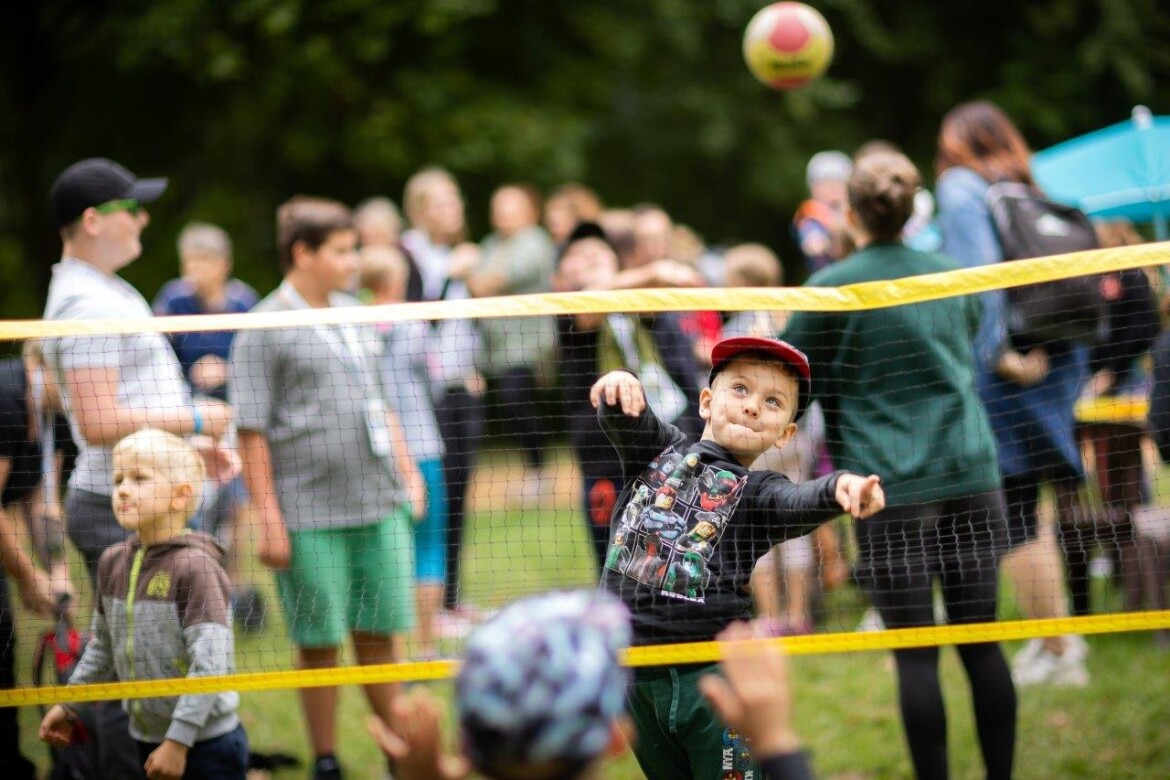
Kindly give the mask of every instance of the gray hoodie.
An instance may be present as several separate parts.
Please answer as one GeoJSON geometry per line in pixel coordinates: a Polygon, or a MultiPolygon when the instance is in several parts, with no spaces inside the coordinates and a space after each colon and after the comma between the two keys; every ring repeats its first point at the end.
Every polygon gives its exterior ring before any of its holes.
{"type": "MultiPolygon", "coordinates": [[[[92,637],[69,683],[76,684],[232,674],[234,670],[234,639],[231,626],[230,581],[222,566],[223,550],[209,535],[187,531],[170,540],[144,548],[135,536],[104,551],[98,566],[99,602],[93,616],[92,637]]],[[[155,744],[169,739],[188,746],[231,732],[238,724],[238,692],[127,700],[123,704],[130,716],[130,733],[134,739],[155,744]]]]}

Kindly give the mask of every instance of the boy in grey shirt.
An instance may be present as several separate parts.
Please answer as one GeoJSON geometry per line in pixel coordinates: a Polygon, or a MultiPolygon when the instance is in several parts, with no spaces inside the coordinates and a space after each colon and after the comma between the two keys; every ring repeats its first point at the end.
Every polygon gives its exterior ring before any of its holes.
{"type": "MultiPolygon", "coordinates": [[[[422,516],[426,499],[422,480],[410,456],[397,419],[387,407],[379,369],[379,341],[372,327],[349,324],[241,331],[232,347],[230,395],[238,411],[240,450],[245,477],[260,520],[259,557],[275,570],[279,592],[301,668],[335,667],[340,646],[350,635],[358,664],[383,664],[398,661],[395,638],[411,628],[414,618],[411,590],[414,566],[410,516],[422,516]]],[[[348,208],[334,201],[299,196],[279,207],[277,223],[280,258],[286,273],[284,282],[254,309],[258,312],[305,310],[357,304],[344,290],[352,289],[359,268],[355,233],[348,208]]],[[[316,760],[315,778],[342,777],[334,752],[337,693],[335,687],[302,689],[302,703],[316,760]]],[[[393,683],[363,686],[373,711],[388,724],[395,688],[393,683]]]]}

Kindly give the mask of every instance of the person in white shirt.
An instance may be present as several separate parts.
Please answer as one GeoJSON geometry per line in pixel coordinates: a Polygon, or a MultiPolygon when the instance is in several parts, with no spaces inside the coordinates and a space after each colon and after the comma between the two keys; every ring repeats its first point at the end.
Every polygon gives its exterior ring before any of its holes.
{"type": "MultiPolygon", "coordinates": [[[[104,549],[127,538],[114,515],[111,496],[113,488],[112,447],[120,439],[143,428],[155,428],[179,435],[206,435],[215,440],[226,432],[233,416],[223,401],[193,401],[178,361],[165,336],[156,332],[48,338],[44,346],[45,361],[61,388],[62,401],[79,454],[67,487],[64,506],[69,536],[83,556],[92,583],[96,578],[98,561],[104,549]]],[[[44,316],[46,320],[132,319],[152,317],[151,307],[138,291],[116,274],[142,253],[141,235],[150,219],[143,205],[157,200],[167,188],[166,178],[139,179],[118,163],[100,157],[77,162],[59,175],[51,189],[51,201],[63,245],[61,261],[54,266],[44,316]]],[[[99,708],[99,756],[104,776],[132,778],[143,776],[136,748],[129,739],[125,715],[117,703],[99,708]]]]}

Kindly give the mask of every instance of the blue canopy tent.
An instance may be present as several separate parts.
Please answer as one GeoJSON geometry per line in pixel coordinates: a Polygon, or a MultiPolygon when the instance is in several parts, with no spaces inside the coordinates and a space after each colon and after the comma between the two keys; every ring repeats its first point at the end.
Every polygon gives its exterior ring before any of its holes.
{"type": "Polygon", "coordinates": [[[1136,106],[1131,119],[1070,140],[1033,154],[1032,173],[1037,183],[1051,199],[1077,206],[1096,219],[1124,218],[1140,224],[1152,223],[1157,240],[1168,239],[1167,222],[1170,218],[1170,117],[1154,117],[1145,106],[1136,106]]]}

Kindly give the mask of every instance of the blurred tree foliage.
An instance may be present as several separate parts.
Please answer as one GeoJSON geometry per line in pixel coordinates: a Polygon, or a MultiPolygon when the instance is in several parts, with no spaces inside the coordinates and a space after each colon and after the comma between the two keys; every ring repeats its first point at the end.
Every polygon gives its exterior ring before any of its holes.
{"type": "Polygon", "coordinates": [[[8,5],[0,37],[0,316],[36,316],[59,244],[47,212],[47,188],[58,171],[82,156],[110,155],[142,175],[170,175],[172,189],[154,210],[144,259],[125,274],[149,294],[176,271],[173,238],[186,220],[196,218],[223,223],[237,240],[237,274],[266,290],[277,279],[272,242],[273,208],[297,191],[329,195],[351,202],[379,192],[398,199],[407,176],[426,163],[448,166],[463,182],[475,236],[485,230],[487,196],[496,182],[524,179],[546,189],[567,180],[584,180],[615,205],[657,200],[714,243],[751,238],[778,247],[796,273],[788,236],[788,219],[804,193],[803,170],[808,155],[823,148],[852,149],[873,136],[898,142],[929,172],[939,119],[955,103],[976,97],[994,98],[1015,117],[1035,148],[1126,118],[1133,103],[1146,102],[1157,112],[1170,109],[1170,19],[1157,0],[989,0],[979,3],[941,3],[930,0],[823,0],[816,2],[836,32],[837,56],[828,77],[799,92],[773,94],[753,81],[741,62],[741,31],[762,0],[232,0],[40,0],[8,5]]]}

